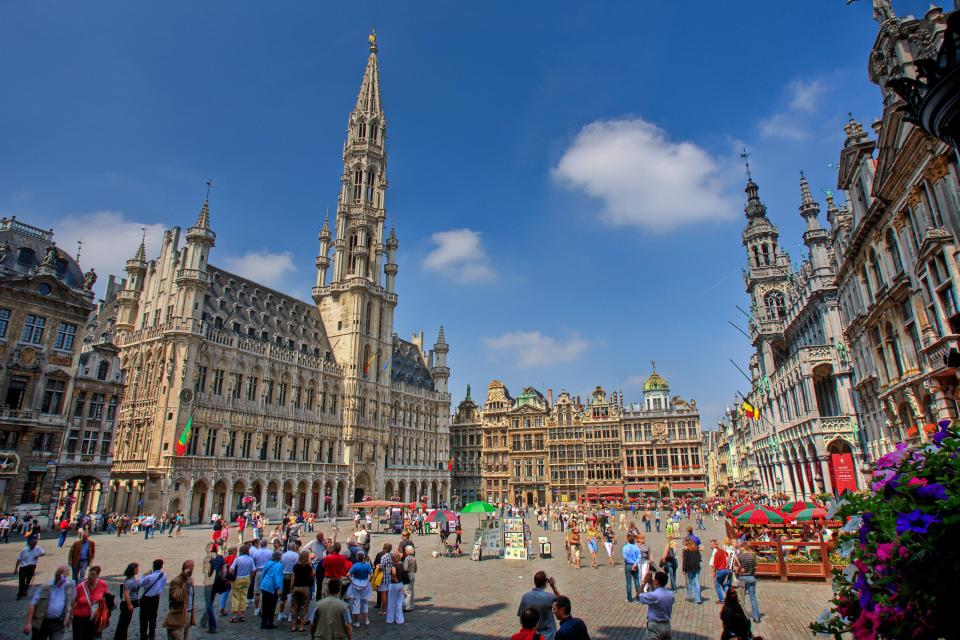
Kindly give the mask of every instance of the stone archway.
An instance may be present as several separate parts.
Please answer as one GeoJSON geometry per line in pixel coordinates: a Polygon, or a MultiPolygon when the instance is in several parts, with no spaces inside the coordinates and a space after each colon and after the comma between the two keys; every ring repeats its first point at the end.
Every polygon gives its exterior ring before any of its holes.
{"type": "Polygon", "coordinates": [[[197,480],[193,485],[191,504],[189,518],[191,523],[201,523],[207,515],[210,505],[207,504],[207,495],[209,490],[209,486],[206,480],[197,480]]]}
{"type": "Polygon", "coordinates": [[[227,506],[226,502],[227,490],[227,486],[226,481],[221,479],[215,483],[213,492],[214,496],[212,509],[214,513],[218,514],[225,518],[227,518],[229,514],[225,513],[227,506]]]}
{"type": "Polygon", "coordinates": [[[439,503],[439,491],[437,482],[433,481],[431,484],[431,488],[430,499],[431,506],[437,506],[439,503]]]}
{"type": "Polygon", "coordinates": [[[343,512],[346,501],[347,482],[343,480],[339,480],[336,485],[335,508],[338,515],[343,512]]]}
{"type": "Polygon", "coordinates": [[[288,480],[284,482],[283,489],[283,495],[281,507],[282,512],[285,513],[293,508],[294,504],[294,487],[292,481],[288,480]]]}
{"type": "MultiPolygon", "coordinates": [[[[407,489],[407,484],[402,480],[398,482],[397,489],[397,494],[400,496],[401,500],[407,501],[407,495],[406,493],[407,489]]],[[[414,500],[408,500],[411,502],[414,500]]]]}
{"type": "Polygon", "coordinates": [[[229,520],[236,519],[231,515],[237,511],[242,512],[244,508],[242,501],[243,498],[246,493],[246,482],[241,479],[234,481],[231,494],[231,503],[229,506],[229,520]]]}
{"type": "Polygon", "coordinates": [[[298,484],[297,491],[297,509],[299,512],[303,512],[307,510],[307,484],[305,480],[301,480],[298,484]]]}
{"type": "Polygon", "coordinates": [[[352,498],[352,502],[360,502],[368,495],[372,495],[372,484],[369,475],[366,471],[360,471],[356,476],[354,486],[354,492],[352,498]]]}
{"type": "Polygon", "coordinates": [[[315,514],[320,513],[320,496],[321,492],[320,488],[320,484],[318,480],[314,480],[311,486],[311,492],[310,511],[315,514]]]}
{"type": "Polygon", "coordinates": [[[391,500],[397,494],[396,489],[392,480],[388,480],[385,484],[384,499],[391,500]]]}

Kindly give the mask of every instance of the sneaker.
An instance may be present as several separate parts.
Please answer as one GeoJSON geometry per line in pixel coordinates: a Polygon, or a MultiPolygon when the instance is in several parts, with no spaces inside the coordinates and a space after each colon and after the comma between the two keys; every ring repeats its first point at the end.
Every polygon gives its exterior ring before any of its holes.
{"type": "Polygon", "coordinates": [[[257,616],[261,616],[261,608],[256,608],[254,614],[257,616]]]}
{"type": "Polygon", "coordinates": [[[370,622],[368,618],[367,620],[364,621],[364,626],[369,626],[370,622]]]}

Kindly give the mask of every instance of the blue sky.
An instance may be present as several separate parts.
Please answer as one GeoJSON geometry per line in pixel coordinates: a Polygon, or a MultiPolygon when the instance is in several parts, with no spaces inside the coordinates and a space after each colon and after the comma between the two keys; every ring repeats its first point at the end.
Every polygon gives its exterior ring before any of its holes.
{"type": "MultiPolygon", "coordinates": [[[[442,321],[449,341],[454,404],[468,382],[481,399],[488,381],[500,378],[515,392],[527,384],[586,395],[597,383],[636,401],[653,359],[676,393],[699,400],[705,426],[713,424],[744,380],[727,359],[745,364],[750,345],[727,321],[746,326],[735,306],[747,307],[741,276],[744,172],[739,150],[746,145],[763,200],[795,261],[800,259],[799,170],[804,170],[815,190],[832,189],[847,111],[868,125],[880,115],[880,91],[866,80],[867,57],[876,34],[869,1],[816,0],[811,2],[640,3],[636,2],[464,3],[45,2],[5,3],[0,10],[0,213],[56,230],[58,244],[73,251],[79,237],[85,241],[81,263],[101,273],[100,286],[133,252],[145,225],[153,252],[162,227],[193,223],[209,177],[215,182],[210,205],[218,241],[210,260],[308,300],[323,211],[336,203],[345,125],[362,77],[371,25],[378,32],[383,96],[388,119],[388,213],[400,240],[396,328],[403,337],[423,328],[431,344],[442,321]]],[[[895,1],[897,14],[922,14],[925,3],[895,1]]]]}

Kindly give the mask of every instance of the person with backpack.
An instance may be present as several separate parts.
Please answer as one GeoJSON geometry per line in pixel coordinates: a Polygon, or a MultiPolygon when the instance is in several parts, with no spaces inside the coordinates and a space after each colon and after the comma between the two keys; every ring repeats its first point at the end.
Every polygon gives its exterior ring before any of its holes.
{"type": "Polygon", "coordinates": [[[86,579],[79,583],[76,589],[72,612],[72,627],[74,640],[94,640],[109,623],[109,607],[107,601],[108,586],[105,580],[100,579],[101,568],[97,565],[89,568],[86,579]]]}
{"type": "Polygon", "coordinates": [[[41,586],[34,594],[27,609],[26,618],[23,629],[24,634],[30,635],[32,640],[62,640],[66,627],[70,625],[75,591],[74,583],[68,578],[69,567],[63,564],[57,568],[54,578],[49,583],[41,586]]]}
{"type": "Polygon", "coordinates": [[[217,601],[221,594],[230,590],[230,586],[225,579],[226,569],[226,561],[219,548],[215,543],[211,543],[210,550],[211,556],[208,562],[207,576],[213,578],[206,604],[206,616],[208,633],[217,633],[217,601]]]}

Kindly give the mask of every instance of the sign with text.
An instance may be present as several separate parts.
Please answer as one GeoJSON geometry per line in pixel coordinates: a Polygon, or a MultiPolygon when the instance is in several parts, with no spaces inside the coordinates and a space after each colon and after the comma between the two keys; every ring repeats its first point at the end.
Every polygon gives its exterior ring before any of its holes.
{"type": "Polygon", "coordinates": [[[830,462],[835,489],[838,494],[842,493],[847,490],[854,492],[857,491],[854,462],[851,453],[844,453],[840,454],[831,454],[830,458],[830,462]]]}

